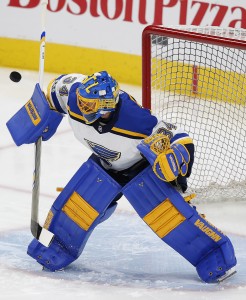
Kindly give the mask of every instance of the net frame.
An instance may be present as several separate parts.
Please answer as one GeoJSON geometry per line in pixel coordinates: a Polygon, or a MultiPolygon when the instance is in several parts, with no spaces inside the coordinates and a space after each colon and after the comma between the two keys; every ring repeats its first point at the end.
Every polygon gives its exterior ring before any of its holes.
{"type": "MultiPolygon", "coordinates": [[[[191,27],[167,28],[156,25],[152,25],[145,28],[142,35],[142,101],[144,107],[152,109],[152,103],[153,99],[151,99],[152,87],[151,77],[152,69],[151,62],[152,64],[152,37],[157,36],[204,44],[221,47],[246,51],[246,31],[228,28],[225,29],[213,27],[191,27]]],[[[213,183],[203,188],[197,187],[193,184],[191,187],[192,192],[196,192],[198,194],[198,198],[203,199],[223,200],[238,199],[246,199],[246,184],[244,179],[239,182],[232,180],[226,187],[213,183]]],[[[193,78],[195,84],[196,78],[193,78]]],[[[193,71],[195,75],[195,70],[193,70],[193,71]]],[[[245,117],[244,113],[242,117],[245,117]]],[[[243,146],[246,146],[245,142],[243,146]]]]}

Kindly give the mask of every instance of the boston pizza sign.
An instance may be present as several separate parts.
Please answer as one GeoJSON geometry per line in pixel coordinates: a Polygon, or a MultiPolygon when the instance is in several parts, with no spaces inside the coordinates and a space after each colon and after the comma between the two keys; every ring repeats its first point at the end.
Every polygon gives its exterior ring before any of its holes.
{"type": "MultiPolygon", "coordinates": [[[[239,0],[232,0],[228,1],[218,0],[209,0],[205,1],[199,0],[55,0],[50,0],[48,6],[48,10],[53,13],[57,13],[62,11],[75,16],[89,15],[93,18],[104,18],[111,21],[118,20],[125,22],[130,22],[145,25],[151,24],[168,26],[169,25],[197,25],[203,26],[207,25],[240,28],[246,28],[246,10],[245,1],[239,0]]],[[[41,0],[9,0],[6,6],[22,9],[33,9],[40,5],[41,0]]]]}

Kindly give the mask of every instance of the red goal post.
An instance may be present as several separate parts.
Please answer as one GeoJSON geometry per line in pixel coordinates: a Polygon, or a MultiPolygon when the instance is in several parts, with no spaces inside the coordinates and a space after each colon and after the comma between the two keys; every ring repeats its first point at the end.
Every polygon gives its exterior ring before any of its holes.
{"type": "Polygon", "coordinates": [[[192,190],[196,192],[200,198],[206,199],[211,198],[216,200],[237,199],[246,199],[246,86],[246,31],[241,29],[209,27],[197,27],[165,28],[161,26],[149,26],[144,29],[142,36],[142,94],[143,106],[150,109],[165,121],[175,123],[185,129],[193,137],[196,149],[195,162],[189,184],[192,190]]]}

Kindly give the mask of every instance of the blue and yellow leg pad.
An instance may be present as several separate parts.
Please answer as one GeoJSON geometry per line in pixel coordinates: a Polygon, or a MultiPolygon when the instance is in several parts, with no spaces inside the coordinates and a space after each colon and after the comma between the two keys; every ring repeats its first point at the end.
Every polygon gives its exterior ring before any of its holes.
{"type": "Polygon", "coordinates": [[[116,207],[116,203],[111,203],[117,194],[121,191],[122,187],[111,178],[101,167],[96,164],[93,160],[90,159],[82,165],[57,198],[48,214],[44,227],[53,233],[55,237],[49,247],[43,246],[38,240],[34,239],[29,245],[27,253],[47,269],[54,271],[65,267],[79,257],[90,235],[95,227],[100,223],[108,218],[112,214],[116,207]]]}
{"type": "Polygon", "coordinates": [[[200,215],[198,213],[195,208],[188,204],[185,200],[170,184],[158,179],[150,167],[148,167],[123,188],[122,192],[134,208],[139,215],[145,222],[161,239],[175,250],[196,267],[198,274],[203,281],[208,282],[216,282],[229,270],[236,265],[236,260],[233,247],[228,237],[219,230],[200,215]]]}

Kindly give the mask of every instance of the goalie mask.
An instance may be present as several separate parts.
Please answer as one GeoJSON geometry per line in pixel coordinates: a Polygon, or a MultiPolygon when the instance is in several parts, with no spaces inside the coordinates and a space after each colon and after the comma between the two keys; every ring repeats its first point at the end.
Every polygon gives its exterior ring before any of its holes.
{"type": "Polygon", "coordinates": [[[117,82],[105,71],[101,71],[85,78],[82,82],[82,85],[76,90],[77,96],[77,104],[82,114],[85,119],[86,124],[90,124],[94,122],[103,115],[109,112],[115,111],[115,108],[119,98],[119,86],[117,82]]]}

